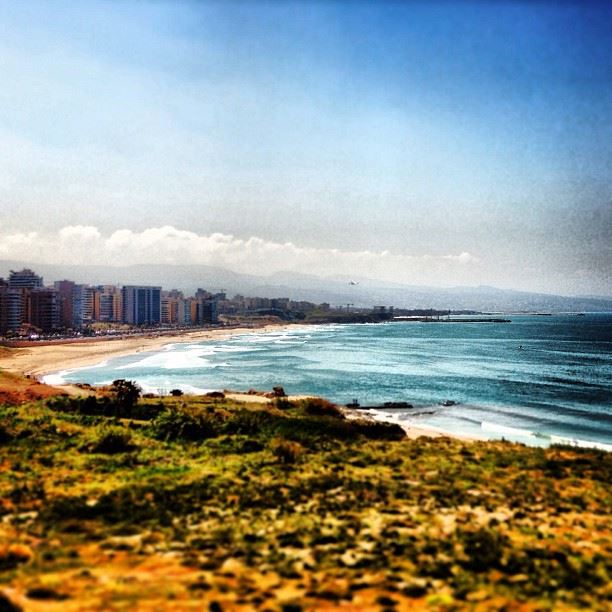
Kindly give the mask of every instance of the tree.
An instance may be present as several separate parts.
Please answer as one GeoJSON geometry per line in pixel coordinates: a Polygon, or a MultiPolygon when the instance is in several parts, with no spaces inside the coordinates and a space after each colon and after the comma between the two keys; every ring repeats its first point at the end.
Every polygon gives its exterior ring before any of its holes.
{"type": "Polygon", "coordinates": [[[128,417],[131,415],[132,408],[137,402],[141,393],[141,389],[137,384],[132,381],[122,379],[118,379],[112,382],[111,391],[113,395],[117,410],[116,409],[116,414],[118,417],[122,408],[128,417]]]}

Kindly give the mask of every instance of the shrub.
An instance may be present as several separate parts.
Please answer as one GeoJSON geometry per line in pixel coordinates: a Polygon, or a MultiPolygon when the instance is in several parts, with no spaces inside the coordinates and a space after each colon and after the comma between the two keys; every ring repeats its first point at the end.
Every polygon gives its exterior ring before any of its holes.
{"type": "Polygon", "coordinates": [[[303,447],[299,443],[281,438],[274,438],[271,442],[271,450],[275,457],[283,464],[294,464],[303,451],[303,447]]]}
{"type": "Polygon", "coordinates": [[[286,438],[297,441],[310,448],[318,447],[322,442],[333,440],[350,441],[357,440],[362,436],[368,439],[393,441],[403,439],[406,435],[403,429],[398,425],[390,423],[341,419],[329,416],[307,416],[299,418],[280,418],[275,425],[274,432],[286,438]]]}
{"type": "Polygon", "coordinates": [[[0,423],[0,445],[9,443],[13,438],[12,434],[4,424],[0,423]]]}
{"type": "Polygon", "coordinates": [[[99,431],[98,437],[91,447],[91,452],[109,454],[113,454],[131,451],[134,447],[131,443],[131,432],[121,427],[111,426],[103,426],[99,431]]]}
{"type": "Polygon", "coordinates": [[[216,436],[218,433],[218,424],[213,416],[196,412],[183,407],[182,409],[163,410],[153,421],[151,427],[152,433],[155,438],[166,441],[180,440],[193,441],[197,441],[216,436]]]}
{"type": "Polygon", "coordinates": [[[125,408],[128,412],[137,402],[141,393],[141,389],[137,384],[132,381],[122,379],[118,379],[112,382],[111,392],[118,407],[125,408]]]}
{"type": "Polygon", "coordinates": [[[400,425],[393,423],[362,420],[350,421],[357,433],[371,440],[397,441],[406,438],[406,433],[400,425]]]}
{"type": "Polygon", "coordinates": [[[274,386],[272,392],[273,396],[279,398],[283,397],[287,397],[287,395],[282,386],[274,386]]]}
{"type": "Polygon", "coordinates": [[[465,553],[468,559],[465,564],[467,568],[477,572],[483,572],[499,566],[507,539],[503,534],[491,529],[482,528],[475,531],[458,531],[458,534],[463,543],[465,553]]]}
{"type": "MultiPolygon", "coordinates": [[[[29,562],[34,556],[32,551],[27,545],[15,544],[0,547],[0,572],[9,569],[13,569],[22,564],[29,562]]],[[[3,610],[2,606],[0,604],[0,610],[3,610]]]]}
{"type": "Polygon", "coordinates": [[[238,450],[242,453],[252,453],[261,451],[264,447],[262,443],[256,440],[248,439],[243,441],[238,450]]]}
{"type": "Polygon", "coordinates": [[[275,407],[280,410],[287,410],[294,407],[294,404],[285,397],[278,397],[275,401],[275,407]]]}
{"type": "Polygon", "coordinates": [[[278,417],[265,410],[255,410],[241,409],[232,413],[224,425],[224,433],[233,434],[252,435],[256,435],[272,427],[275,422],[279,420],[286,420],[282,417],[278,417]]]}
{"type": "Polygon", "coordinates": [[[305,414],[313,416],[328,416],[340,419],[344,419],[345,417],[341,409],[336,405],[322,398],[307,398],[298,402],[298,406],[305,414]]]}
{"type": "Polygon", "coordinates": [[[126,407],[118,404],[108,398],[97,398],[94,396],[89,396],[84,398],[80,397],[58,398],[52,399],[47,402],[47,407],[55,411],[83,415],[124,418],[132,418],[144,420],[152,420],[159,412],[161,407],[147,404],[126,407]]]}

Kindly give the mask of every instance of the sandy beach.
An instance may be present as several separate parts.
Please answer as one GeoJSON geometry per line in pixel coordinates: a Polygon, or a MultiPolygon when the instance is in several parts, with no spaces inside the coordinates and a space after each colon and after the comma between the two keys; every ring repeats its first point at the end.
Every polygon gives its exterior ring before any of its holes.
{"type": "Polygon", "coordinates": [[[248,333],[274,331],[289,327],[289,324],[269,324],[259,327],[221,328],[165,335],[94,339],[86,341],[60,343],[9,349],[3,348],[0,354],[0,369],[37,378],[50,374],[66,370],[94,365],[107,359],[136,353],[156,350],[169,344],[185,343],[209,340],[223,340],[235,335],[248,333]]]}

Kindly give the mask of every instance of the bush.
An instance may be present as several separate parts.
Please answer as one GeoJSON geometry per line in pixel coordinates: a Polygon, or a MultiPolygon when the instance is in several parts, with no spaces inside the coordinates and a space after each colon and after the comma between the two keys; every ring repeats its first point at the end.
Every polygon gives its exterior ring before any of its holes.
{"type": "Polygon", "coordinates": [[[13,435],[9,430],[4,424],[0,423],[0,445],[5,444],[6,444],[12,441],[13,437],[13,435]]]}
{"type": "Polygon", "coordinates": [[[281,438],[274,438],[271,442],[271,450],[275,457],[283,464],[294,464],[303,451],[303,447],[299,443],[281,438]]]}
{"type": "Polygon", "coordinates": [[[179,389],[173,389],[170,391],[170,395],[175,397],[179,397],[183,395],[183,391],[179,389]]]}
{"type": "Polygon", "coordinates": [[[499,566],[507,539],[503,534],[491,529],[482,528],[475,531],[458,531],[458,535],[463,542],[464,550],[467,557],[465,564],[468,569],[477,572],[483,572],[499,566]]]}
{"type": "Polygon", "coordinates": [[[140,396],[142,390],[137,384],[132,381],[121,379],[116,379],[111,386],[111,392],[118,410],[121,409],[125,410],[129,416],[132,406],[135,406],[140,396]]]}
{"type": "Polygon", "coordinates": [[[322,398],[306,398],[306,399],[299,401],[297,405],[305,414],[313,416],[327,416],[342,419],[346,419],[341,409],[336,405],[322,398]]]}
{"type": "Polygon", "coordinates": [[[255,410],[241,409],[232,413],[224,425],[224,433],[230,434],[251,435],[256,435],[266,430],[270,430],[276,421],[285,420],[283,417],[279,417],[272,414],[266,410],[255,410]]]}
{"type": "Polygon", "coordinates": [[[127,407],[119,405],[114,401],[108,398],[97,398],[94,396],[90,396],[83,398],[79,397],[59,398],[50,399],[46,405],[52,410],[59,412],[70,413],[82,415],[124,418],[133,418],[143,420],[152,420],[159,412],[161,407],[143,404],[127,407]]]}
{"type": "Polygon", "coordinates": [[[294,407],[294,404],[285,397],[277,397],[274,404],[277,409],[282,410],[286,410],[290,409],[294,407]]]}
{"type": "Polygon", "coordinates": [[[393,423],[362,420],[351,421],[351,423],[358,433],[371,440],[396,441],[406,438],[406,432],[400,425],[393,423]]]}
{"type": "Polygon", "coordinates": [[[121,427],[111,426],[103,426],[99,431],[98,437],[91,447],[91,452],[95,453],[114,454],[131,451],[135,446],[131,444],[131,432],[121,427]]]}
{"type": "Polygon", "coordinates": [[[214,416],[197,412],[186,408],[162,411],[153,421],[151,427],[152,433],[155,438],[166,441],[182,440],[189,441],[197,441],[217,436],[219,427],[214,416]]]}

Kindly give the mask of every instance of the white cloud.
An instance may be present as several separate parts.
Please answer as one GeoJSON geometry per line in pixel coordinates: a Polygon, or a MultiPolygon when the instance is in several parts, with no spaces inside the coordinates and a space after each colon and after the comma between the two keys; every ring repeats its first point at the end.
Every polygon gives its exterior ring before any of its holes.
{"type": "Polygon", "coordinates": [[[291,242],[279,243],[256,237],[245,239],[226,234],[216,233],[204,235],[166,225],[138,231],[120,229],[105,237],[95,226],[74,225],[65,227],[54,233],[33,232],[0,234],[0,258],[51,264],[92,264],[115,265],[148,264],[202,264],[224,267],[239,272],[262,275],[283,271],[330,275],[344,274],[400,282],[426,282],[433,284],[466,281],[479,265],[479,259],[467,252],[444,255],[412,255],[394,254],[388,251],[344,251],[332,248],[325,249],[300,246],[291,242]]]}

